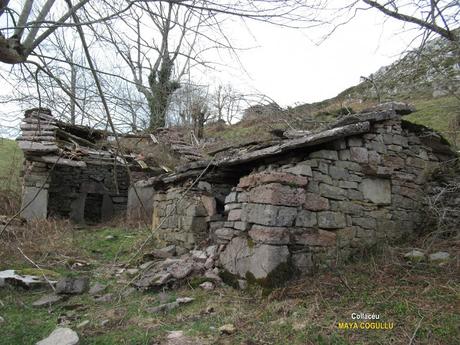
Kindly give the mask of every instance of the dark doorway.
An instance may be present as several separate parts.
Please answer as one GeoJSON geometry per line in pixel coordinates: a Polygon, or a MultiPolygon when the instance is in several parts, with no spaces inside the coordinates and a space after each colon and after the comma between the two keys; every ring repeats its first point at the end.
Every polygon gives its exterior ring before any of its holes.
{"type": "Polygon", "coordinates": [[[103,202],[103,194],[93,193],[88,193],[85,200],[84,217],[85,221],[89,223],[97,223],[101,222],[102,218],[102,213],[101,213],[103,202]]]}

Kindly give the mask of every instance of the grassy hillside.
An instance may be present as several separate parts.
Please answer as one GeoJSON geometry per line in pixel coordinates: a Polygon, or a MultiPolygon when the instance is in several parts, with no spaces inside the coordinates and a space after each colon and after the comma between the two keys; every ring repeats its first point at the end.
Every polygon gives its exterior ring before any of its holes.
{"type": "Polygon", "coordinates": [[[20,170],[22,166],[23,155],[16,142],[13,140],[2,138],[0,138],[0,190],[16,190],[20,189],[20,180],[19,176],[20,170]]]}
{"type": "Polygon", "coordinates": [[[458,48],[439,38],[428,42],[422,50],[415,50],[407,52],[402,58],[390,65],[381,68],[362,82],[343,91],[333,98],[319,102],[297,106],[292,110],[300,114],[310,114],[313,118],[321,120],[331,120],[341,114],[358,112],[380,102],[393,101],[403,101],[415,105],[417,111],[405,119],[421,124],[440,132],[453,144],[460,148],[460,122],[460,67],[455,56],[459,56],[458,48]]]}
{"type": "MultiPolygon", "coordinates": [[[[335,98],[312,104],[306,104],[256,120],[244,120],[237,124],[216,130],[210,126],[205,132],[205,136],[211,142],[205,146],[208,152],[227,146],[243,144],[248,142],[273,139],[277,138],[271,132],[276,129],[287,130],[291,128],[300,129],[314,129],[329,122],[336,120],[338,116],[343,116],[349,111],[353,113],[358,112],[377,104],[377,100],[351,100],[345,103],[339,96],[335,98]]],[[[458,120],[460,116],[460,99],[454,96],[447,96],[435,98],[419,95],[409,100],[403,100],[412,104],[417,108],[415,113],[405,116],[405,120],[424,125],[442,134],[456,149],[460,148],[460,124],[458,120]]],[[[400,100],[398,97],[393,100],[400,100]]]]}
{"type": "Polygon", "coordinates": [[[16,142],[10,139],[0,138],[0,214],[6,214],[14,212],[17,208],[19,204],[21,187],[20,171],[21,171],[23,159],[23,155],[16,142]]]}
{"type": "Polygon", "coordinates": [[[451,96],[449,97],[427,99],[418,99],[413,102],[417,110],[416,112],[406,117],[407,120],[424,125],[442,133],[457,149],[460,148],[460,124],[458,120],[460,117],[460,99],[451,96]]]}

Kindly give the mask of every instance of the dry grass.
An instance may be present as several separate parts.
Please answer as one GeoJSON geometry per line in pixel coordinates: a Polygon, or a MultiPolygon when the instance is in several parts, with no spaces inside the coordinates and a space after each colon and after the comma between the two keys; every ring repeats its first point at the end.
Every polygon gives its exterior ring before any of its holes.
{"type": "Polygon", "coordinates": [[[18,222],[13,222],[5,231],[0,239],[0,257],[4,258],[0,265],[6,267],[22,261],[26,264],[25,258],[18,249],[19,247],[23,253],[38,263],[45,263],[49,265],[60,258],[73,256],[78,253],[77,249],[73,246],[73,227],[69,221],[49,219],[45,220],[35,221],[19,226],[18,222]]]}
{"type": "Polygon", "coordinates": [[[6,189],[8,190],[0,190],[0,214],[3,215],[11,215],[15,213],[19,210],[21,203],[21,197],[18,191],[16,190],[12,190],[6,189]]]}

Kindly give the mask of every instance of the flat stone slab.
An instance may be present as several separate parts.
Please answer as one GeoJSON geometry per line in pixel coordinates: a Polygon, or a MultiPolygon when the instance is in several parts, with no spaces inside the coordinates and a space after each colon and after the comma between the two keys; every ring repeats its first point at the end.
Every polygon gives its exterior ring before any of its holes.
{"type": "Polygon", "coordinates": [[[97,295],[101,293],[107,289],[107,285],[102,284],[98,283],[95,283],[90,287],[89,292],[90,295],[97,295]]]}
{"type": "Polygon", "coordinates": [[[257,279],[265,278],[281,264],[288,262],[289,254],[287,246],[279,246],[260,244],[255,245],[250,245],[248,239],[236,237],[230,242],[220,256],[220,262],[224,269],[241,277],[246,277],[246,273],[250,273],[257,279]]]}
{"type": "Polygon", "coordinates": [[[430,262],[445,262],[449,260],[450,256],[451,255],[447,252],[438,252],[430,254],[428,258],[430,262]]]}
{"type": "Polygon", "coordinates": [[[36,301],[32,303],[32,306],[37,307],[47,307],[58,303],[59,302],[64,300],[66,298],[65,297],[61,295],[49,294],[51,295],[46,295],[42,297],[36,301]]]}
{"type": "Polygon", "coordinates": [[[195,299],[187,297],[183,297],[185,298],[177,298],[176,301],[169,303],[162,304],[158,306],[147,308],[146,311],[152,313],[157,313],[166,312],[175,309],[181,305],[190,303],[195,299]]]}
{"type": "Polygon", "coordinates": [[[209,344],[209,342],[205,342],[205,341],[198,338],[196,338],[184,335],[182,331],[169,331],[168,337],[167,335],[166,342],[160,344],[165,345],[202,345],[209,344]]]}
{"type": "Polygon", "coordinates": [[[36,343],[36,345],[79,345],[79,338],[76,332],[69,328],[57,328],[46,338],[36,343]]]}
{"type": "Polygon", "coordinates": [[[157,258],[161,258],[164,259],[174,257],[172,256],[176,255],[176,247],[175,245],[171,245],[166,247],[158,249],[154,249],[152,252],[152,255],[157,258]]]}
{"type": "Polygon", "coordinates": [[[406,253],[404,256],[405,259],[414,262],[419,262],[424,260],[425,256],[426,255],[422,252],[417,250],[411,250],[411,251],[406,253]]]}
{"type": "Polygon", "coordinates": [[[86,277],[78,277],[76,278],[69,277],[61,279],[57,282],[56,287],[56,294],[83,294],[89,290],[89,279],[86,277]]]}
{"type": "Polygon", "coordinates": [[[367,178],[362,181],[361,187],[364,198],[376,204],[391,204],[391,187],[390,180],[386,179],[376,178],[367,178]]]}
{"type": "Polygon", "coordinates": [[[7,285],[13,286],[17,286],[28,289],[39,288],[43,288],[50,287],[50,283],[55,285],[56,281],[49,281],[49,283],[41,277],[34,276],[30,275],[20,275],[15,272],[15,270],[6,270],[0,272],[0,287],[3,287],[7,285]]]}

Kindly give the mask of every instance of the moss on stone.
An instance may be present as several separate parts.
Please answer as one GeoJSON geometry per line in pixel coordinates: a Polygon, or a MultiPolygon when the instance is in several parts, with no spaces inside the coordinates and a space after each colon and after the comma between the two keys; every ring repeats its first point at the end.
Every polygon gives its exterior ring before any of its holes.
{"type": "Polygon", "coordinates": [[[205,282],[210,281],[210,279],[205,277],[195,276],[191,278],[188,283],[192,288],[196,288],[200,285],[205,282]]]}
{"type": "Polygon", "coordinates": [[[223,281],[223,282],[232,287],[237,289],[238,288],[239,288],[238,280],[239,278],[238,276],[233,274],[226,270],[221,270],[219,273],[219,275],[223,281]]]}
{"type": "Polygon", "coordinates": [[[284,262],[280,264],[264,278],[255,278],[253,274],[248,271],[245,276],[249,284],[256,284],[264,288],[264,293],[266,292],[265,290],[269,291],[273,288],[279,287],[285,284],[293,276],[295,272],[294,267],[290,261],[284,262]]]}
{"type": "Polygon", "coordinates": [[[26,275],[41,277],[44,275],[48,278],[53,279],[58,279],[62,276],[58,273],[50,270],[45,269],[31,268],[24,268],[22,269],[16,270],[16,273],[23,276],[26,275]]]}

